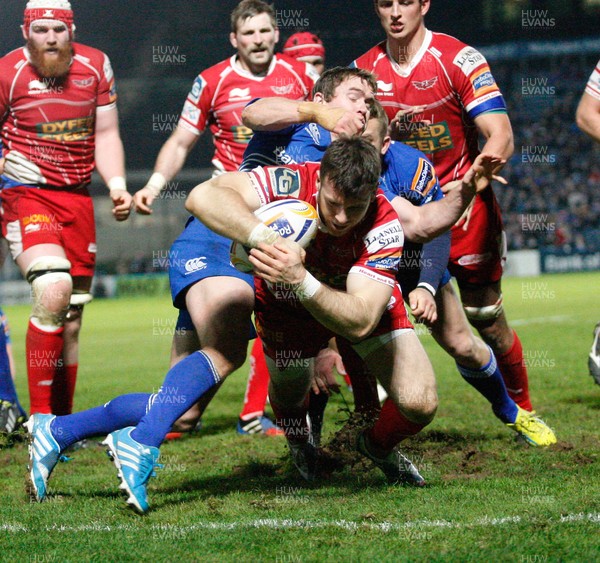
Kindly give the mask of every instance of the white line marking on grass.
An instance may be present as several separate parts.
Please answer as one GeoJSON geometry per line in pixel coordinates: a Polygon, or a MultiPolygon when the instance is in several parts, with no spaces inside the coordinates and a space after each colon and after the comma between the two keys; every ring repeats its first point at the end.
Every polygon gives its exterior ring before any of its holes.
{"type": "Polygon", "coordinates": [[[558,323],[574,319],[573,317],[568,315],[555,315],[557,316],[538,317],[526,319],[518,319],[510,320],[510,325],[519,326],[523,326],[531,324],[558,323]]]}
{"type": "Polygon", "coordinates": [[[259,519],[246,522],[201,522],[185,526],[155,524],[145,528],[135,525],[110,525],[97,522],[77,526],[61,525],[54,525],[41,528],[30,529],[20,524],[0,524],[0,532],[25,533],[55,532],[64,533],[99,532],[123,532],[152,531],[184,535],[207,529],[211,530],[232,531],[243,529],[322,529],[331,528],[349,531],[367,530],[380,531],[385,533],[415,528],[419,529],[428,528],[462,529],[475,526],[484,527],[492,527],[513,524],[530,524],[542,522],[560,524],[583,521],[600,524],[600,513],[577,513],[542,519],[518,516],[492,517],[486,516],[467,523],[444,520],[421,520],[398,523],[385,522],[379,523],[349,521],[345,520],[321,521],[282,519],[259,519]]]}

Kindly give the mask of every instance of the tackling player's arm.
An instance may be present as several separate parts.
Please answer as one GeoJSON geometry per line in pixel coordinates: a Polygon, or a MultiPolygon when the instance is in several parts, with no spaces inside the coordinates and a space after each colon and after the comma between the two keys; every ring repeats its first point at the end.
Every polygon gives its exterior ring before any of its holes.
{"type": "Polygon", "coordinates": [[[110,190],[110,196],[113,202],[113,208],[112,213],[117,221],[122,221],[128,218],[132,204],[132,196],[127,191],[125,176],[125,159],[123,146],[119,132],[118,113],[116,106],[109,108],[98,107],[96,111],[95,138],[95,164],[98,172],[110,190]]]}
{"type": "Polygon", "coordinates": [[[358,114],[339,107],[332,107],[320,102],[299,101],[276,97],[269,97],[256,100],[245,107],[242,114],[242,120],[244,125],[255,131],[278,131],[287,127],[304,123],[315,123],[334,133],[352,135],[360,133],[364,127],[363,118],[358,114]]]}
{"type": "Polygon", "coordinates": [[[199,135],[179,125],[178,125],[169,138],[162,147],[158,155],[154,168],[153,174],[147,184],[134,195],[134,202],[136,207],[136,211],[141,214],[152,214],[151,206],[154,200],[160,193],[168,181],[175,177],[183,167],[188,155],[198,140],[199,135]]]}
{"type": "Polygon", "coordinates": [[[600,100],[592,96],[586,92],[584,92],[578,106],[576,113],[576,121],[579,128],[597,142],[600,142],[600,100]]]}
{"type": "Polygon", "coordinates": [[[456,182],[448,192],[444,198],[419,207],[415,206],[402,197],[398,196],[392,199],[391,203],[401,221],[406,238],[415,242],[424,243],[429,241],[446,231],[460,218],[476,193],[487,186],[492,178],[502,181],[499,177],[495,176],[495,171],[505,163],[504,159],[497,155],[481,153],[476,159],[474,163],[461,180],[456,182]]]}
{"type": "Polygon", "coordinates": [[[347,278],[345,292],[333,289],[316,280],[304,267],[303,260],[305,253],[300,247],[278,242],[274,244],[261,244],[250,252],[250,261],[253,265],[255,274],[266,281],[274,284],[283,283],[292,288],[303,305],[317,321],[337,334],[353,342],[363,340],[372,332],[378,323],[392,294],[393,287],[384,284],[357,273],[350,273],[347,278]]]}

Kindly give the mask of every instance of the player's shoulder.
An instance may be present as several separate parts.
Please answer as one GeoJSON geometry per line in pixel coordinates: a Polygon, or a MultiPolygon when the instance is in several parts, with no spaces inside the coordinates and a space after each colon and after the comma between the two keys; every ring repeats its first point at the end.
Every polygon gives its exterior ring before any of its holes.
{"type": "Polygon", "coordinates": [[[460,70],[463,74],[468,76],[472,70],[487,62],[485,57],[479,50],[472,46],[465,43],[454,37],[443,33],[433,32],[432,39],[429,50],[435,52],[444,63],[447,69],[452,70],[460,70]]]}
{"type": "Polygon", "coordinates": [[[5,55],[0,59],[0,66],[5,69],[15,68],[27,61],[26,51],[24,47],[20,47],[11,51],[5,55]]]}
{"type": "Polygon", "coordinates": [[[423,152],[406,144],[399,142],[392,142],[384,158],[392,160],[399,163],[416,162],[422,159],[428,162],[429,161],[423,152]]]}
{"type": "Polygon", "coordinates": [[[373,47],[355,59],[350,65],[351,67],[362,68],[370,70],[376,65],[376,63],[387,55],[386,41],[384,40],[373,47]]]}
{"type": "Polygon", "coordinates": [[[206,68],[199,72],[198,76],[209,82],[212,80],[217,79],[225,72],[231,72],[234,68],[235,61],[234,56],[232,56],[206,68]]]}
{"type": "Polygon", "coordinates": [[[74,56],[76,58],[89,60],[90,62],[102,65],[104,64],[104,61],[109,57],[104,52],[99,49],[80,43],[74,42],[72,44],[74,56]]]}

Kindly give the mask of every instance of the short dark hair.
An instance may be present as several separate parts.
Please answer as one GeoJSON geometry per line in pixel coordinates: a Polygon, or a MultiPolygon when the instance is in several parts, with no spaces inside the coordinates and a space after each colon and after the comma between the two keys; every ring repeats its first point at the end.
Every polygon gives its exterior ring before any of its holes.
{"type": "Polygon", "coordinates": [[[356,68],[343,67],[337,66],[324,71],[316,83],[313,90],[313,96],[317,93],[321,93],[325,101],[329,101],[334,97],[336,88],[343,82],[348,79],[353,77],[357,77],[366,82],[373,92],[377,92],[377,83],[374,75],[367,70],[356,68]]]}
{"type": "Polygon", "coordinates": [[[361,137],[341,137],[331,143],[325,152],[321,162],[320,173],[321,181],[328,179],[345,198],[364,200],[373,196],[377,189],[381,172],[380,156],[373,145],[361,137]]]}
{"type": "Polygon", "coordinates": [[[377,99],[373,99],[370,105],[370,115],[369,120],[376,119],[379,123],[379,131],[382,141],[388,133],[389,119],[381,103],[377,99]]]}
{"type": "Polygon", "coordinates": [[[247,19],[264,13],[268,14],[272,23],[274,28],[277,28],[276,14],[273,6],[268,4],[262,0],[242,0],[231,13],[231,31],[236,34],[238,27],[238,23],[247,19]]]}

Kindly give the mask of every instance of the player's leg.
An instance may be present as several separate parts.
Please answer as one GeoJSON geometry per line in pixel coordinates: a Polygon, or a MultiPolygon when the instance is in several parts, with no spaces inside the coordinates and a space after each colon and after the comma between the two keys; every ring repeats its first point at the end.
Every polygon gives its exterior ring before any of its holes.
{"type": "Polygon", "coordinates": [[[455,359],[458,370],[464,379],[491,403],[494,414],[505,423],[511,423],[515,421],[518,410],[516,404],[508,395],[493,352],[482,340],[474,335],[463,311],[461,304],[451,283],[447,283],[437,291],[436,300],[438,318],[432,327],[432,334],[440,346],[451,356],[455,359]]]}
{"type": "Polygon", "coordinates": [[[593,335],[593,341],[591,350],[588,357],[588,366],[590,374],[593,378],[596,384],[600,385],[600,322],[595,327],[593,335]]]}
{"type": "Polygon", "coordinates": [[[10,362],[7,347],[7,337],[4,328],[4,326],[0,325],[0,433],[12,433],[24,419],[24,414],[20,409],[16,391],[11,371],[10,362]]]}
{"type": "Polygon", "coordinates": [[[250,318],[254,301],[254,294],[250,285],[240,279],[229,277],[208,277],[191,286],[186,296],[186,304],[195,326],[201,346],[200,350],[183,359],[170,369],[150,410],[132,433],[132,438],[144,445],[158,447],[175,421],[190,408],[210,389],[243,364],[246,356],[250,318]]]}
{"type": "Polygon", "coordinates": [[[16,261],[21,271],[32,287],[33,308],[26,335],[26,351],[31,413],[52,413],[52,387],[56,378],[60,377],[63,366],[64,327],[73,286],[70,270],[71,266],[62,247],[56,244],[39,244],[29,248],[19,255],[16,261]]]}
{"type": "Polygon", "coordinates": [[[482,338],[494,352],[508,392],[511,397],[521,408],[531,411],[532,407],[530,400],[527,369],[523,359],[523,349],[518,335],[509,325],[503,307],[500,281],[486,284],[475,284],[463,283],[459,280],[461,298],[468,320],[477,330],[482,338]]]}
{"type": "Polygon", "coordinates": [[[258,336],[254,341],[250,356],[250,368],[242,411],[239,416],[237,427],[237,432],[244,435],[261,434],[269,436],[281,436],[284,432],[272,422],[265,414],[265,406],[267,399],[269,384],[269,374],[261,341],[258,336]]]}
{"type": "Polygon", "coordinates": [[[56,374],[56,378],[52,387],[51,412],[57,415],[71,414],[73,409],[73,401],[77,377],[79,358],[79,335],[81,330],[83,310],[85,305],[92,301],[91,288],[92,278],[88,276],[73,276],[73,289],[63,329],[63,341],[64,341],[62,358],[63,362],[61,368],[56,374]]]}
{"type": "Polygon", "coordinates": [[[269,394],[271,406],[276,416],[277,425],[283,429],[294,464],[304,479],[310,481],[315,479],[317,472],[317,450],[309,440],[310,430],[307,417],[308,409],[308,401],[313,365],[313,359],[292,356],[292,358],[273,358],[266,355],[266,362],[270,373],[269,394]]]}
{"type": "Polygon", "coordinates": [[[359,434],[357,447],[360,452],[372,460],[384,473],[390,482],[404,482],[419,486],[425,483],[415,467],[396,447],[400,441],[421,431],[434,417],[438,404],[435,378],[432,366],[414,330],[405,328],[397,330],[380,337],[374,337],[354,347],[389,394],[373,427],[359,434]]]}

